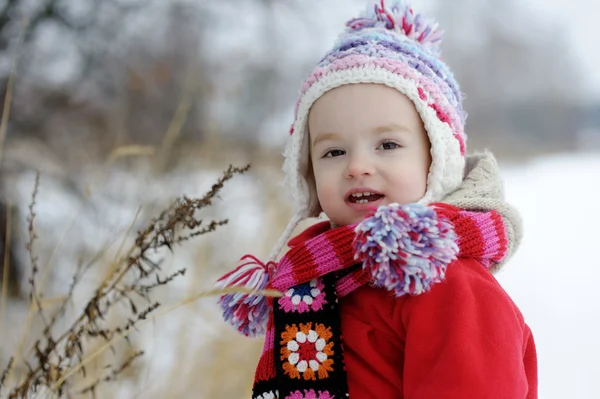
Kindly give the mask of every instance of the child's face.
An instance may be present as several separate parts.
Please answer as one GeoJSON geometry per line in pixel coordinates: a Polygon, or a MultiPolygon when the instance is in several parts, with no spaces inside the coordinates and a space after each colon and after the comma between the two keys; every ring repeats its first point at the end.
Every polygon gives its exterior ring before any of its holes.
{"type": "Polygon", "coordinates": [[[329,91],[316,101],[309,114],[310,153],[318,197],[322,209],[333,223],[340,226],[360,222],[371,207],[393,203],[407,204],[420,200],[426,192],[427,178],[431,161],[429,140],[421,119],[411,100],[397,90],[379,84],[353,84],[339,87],[329,91]]]}

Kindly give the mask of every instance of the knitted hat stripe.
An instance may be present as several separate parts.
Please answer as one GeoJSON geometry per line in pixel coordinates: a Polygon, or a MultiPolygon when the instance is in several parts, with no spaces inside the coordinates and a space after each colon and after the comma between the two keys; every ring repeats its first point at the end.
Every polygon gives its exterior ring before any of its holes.
{"type": "Polygon", "coordinates": [[[379,31],[366,32],[345,37],[343,41],[319,63],[317,67],[323,67],[336,60],[354,54],[362,54],[380,58],[399,59],[414,65],[415,69],[427,76],[445,83],[449,89],[448,101],[462,110],[462,105],[460,101],[461,95],[458,85],[447,65],[438,58],[425,51],[412,40],[401,39],[396,35],[379,31]]]}
{"type": "Polygon", "coordinates": [[[356,49],[340,54],[324,63],[319,68],[324,68],[340,60],[357,55],[362,55],[381,60],[394,60],[404,62],[420,74],[429,78],[439,85],[447,100],[455,107],[461,107],[456,97],[457,95],[456,87],[452,87],[454,84],[447,70],[442,70],[440,65],[434,65],[423,58],[415,58],[410,52],[411,50],[409,45],[402,46],[396,43],[384,42],[379,42],[368,47],[368,51],[356,51],[356,49]],[[400,52],[401,49],[406,52],[400,52]]]}
{"type": "Polygon", "coordinates": [[[462,110],[462,106],[460,102],[460,92],[457,84],[447,66],[438,59],[425,52],[421,52],[418,47],[409,42],[403,42],[383,40],[376,42],[370,42],[363,39],[348,43],[349,46],[357,46],[342,50],[332,53],[321,62],[318,66],[323,67],[333,62],[337,59],[341,59],[351,55],[362,54],[385,59],[398,59],[411,64],[416,69],[423,74],[448,87],[448,98],[451,103],[462,110]]]}
{"type": "MultiPolygon", "coordinates": [[[[335,72],[350,70],[357,66],[361,68],[360,76],[363,83],[369,79],[363,71],[371,69],[383,69],[388,71],[400,78],[413,81],[425,91],[418,96],[422,101],[424,94],[428,106],[432,107],[436,112],[436,117],[449,125],[455,138],[459,141],[462,150],[465,145],[465,140],[463,136],[462,121],[455,108],[448,102],[448,98],[440,91],[440,87],[430,79],[416,72],[414,68],[399,60],[383,59],[378,59],[365,55],[353,55],[335,61],[324,68],[317,68],[309,78],[303,90],[302,101],[317,96],[304,96],[314,85],[314,83],[319,82],[327,76],[335,72]]],[[[297,132],[296,127],[293,132],[297,132]]],[[[403,93],[407,95],[410,93],[403,93]]]]}
{"type": "Polygon", "coordinates": [[[447,87],[448,100],[454,105],[458,105],[455,93],[452,86],[454,84],[448,77],[448,70],[444,68],[441,63],[437,63],[424,57],[415,57],[414,52],[416,47],[409,44],[385,41],[381,41],[369,46],[367,51],[358,50],[349,52],[343,56],[339,56],[340,59],[347,56],[359,54],[366,55],[379,59],[384,59],[399,60],[409,64],[417,71],[423,75],[435,81],[446,89],[447,87]]]}
{"type": "MultiPolygon", "coordinates": [[[[453,120],[457,121],[458,126],[462,126],[461,120],[456,111],[436,82],[426,76],[415,71],[413,67],[400,60],[374,58],[367,55],[354,54],[337,60],[324,67],[315,69],[313,73],[307,80],[302,90],[302,95],[306,94],[314,84],[324,77],[335,71],[341,71],[356,68],[363,70],[378,67],[385,69],[393,73],[397,73],[408,79],[414,80],[435,98],[438,103],[444,104],[444,111],[448,114],[453,115],[453,120]]],[[[366,70],[363,74],[367,75],[366,70]]]]}

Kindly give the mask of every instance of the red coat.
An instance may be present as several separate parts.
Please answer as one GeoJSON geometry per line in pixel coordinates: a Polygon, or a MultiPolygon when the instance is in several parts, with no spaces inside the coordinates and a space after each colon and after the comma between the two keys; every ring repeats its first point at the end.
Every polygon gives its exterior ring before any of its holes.
{"type": "MultiPolygon", "coordinates": [[[[342,329],[350,397],[360,399],[537,399],[537,364],[535,344],[530,328],[526,324],[520,311],[497,281],[481,263],[471,258],[460,258],[448,267],[445,281],[434,285],[430,291],[420,295],[396,298],[385,289],[363,286],[340,300],[342,329]]],[[[290,242],[291,247],[321,232],[310,228],[290,242]]]]}

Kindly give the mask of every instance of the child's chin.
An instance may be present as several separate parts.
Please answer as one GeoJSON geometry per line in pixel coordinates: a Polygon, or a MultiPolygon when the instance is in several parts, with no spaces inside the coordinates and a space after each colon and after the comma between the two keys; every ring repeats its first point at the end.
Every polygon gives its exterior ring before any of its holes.
{"type": "Polygon", "coordinates": [[[364,212],[361,216],[361,214],[346,218],[347,219],[341,220],[341,224],[337,224],[338,226],[342,226],[356,224],[362,222],[365,218],[370,212],[364,212]]]}

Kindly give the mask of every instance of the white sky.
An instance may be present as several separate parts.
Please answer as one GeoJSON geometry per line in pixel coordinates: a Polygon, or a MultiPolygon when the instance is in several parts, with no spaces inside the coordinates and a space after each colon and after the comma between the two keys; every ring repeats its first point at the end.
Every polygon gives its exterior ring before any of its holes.
{"type": "Polygon", "coordinates": [[[570,42],[574,47],[587,74],[589,74],[589,83],[597,98],[600,99],[600,50],[597,43],[600,41],[600,31],[597,26],[600,22],[600,2],[597,0],[515,0],[529,7],[533,10],[540,10],[540,16],[543,16],[554,22],[558,22],[559,26],[563,26],[566,34],[570,36],[570,42]]]}

